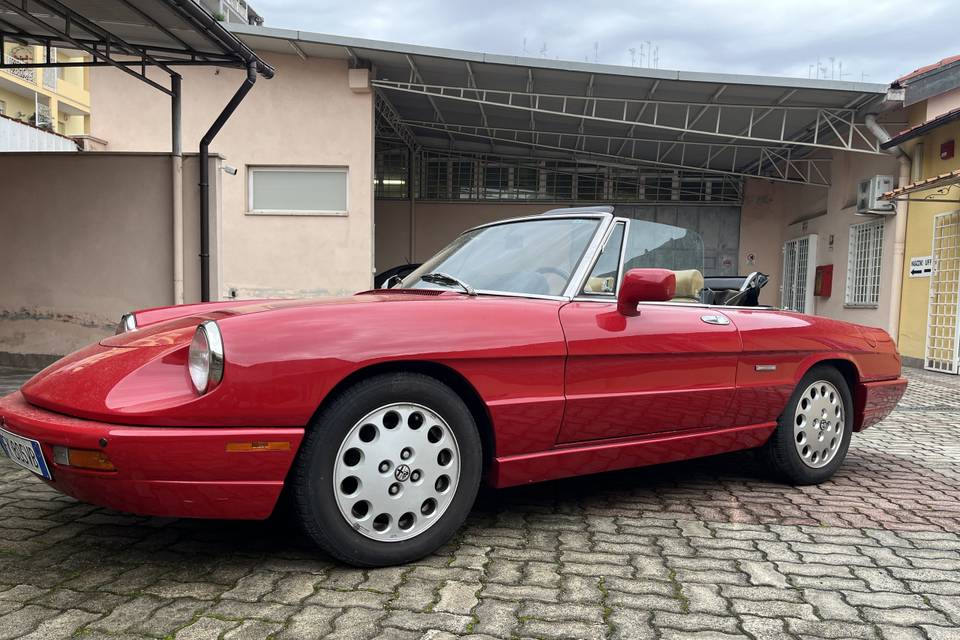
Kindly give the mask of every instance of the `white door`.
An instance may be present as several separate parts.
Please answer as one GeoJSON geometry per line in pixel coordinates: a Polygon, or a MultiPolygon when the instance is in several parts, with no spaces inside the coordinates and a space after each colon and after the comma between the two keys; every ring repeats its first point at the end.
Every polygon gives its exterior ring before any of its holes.
{"type": "Polygon", "coordinates": [[[781,308],[806,313],[813,313],[813,294],[815,276],[817,249],[817,234],[812,234],[787,241],[783,248],[783,274],[781,290],[781,308]]]}
{"type": "Polygon", "coordinates": [[[957,374],[960,369],[960,211],[935,215],[932,254],[933,261],[930,279],[930,291],[924,365],[928,370],[957,374]]]}

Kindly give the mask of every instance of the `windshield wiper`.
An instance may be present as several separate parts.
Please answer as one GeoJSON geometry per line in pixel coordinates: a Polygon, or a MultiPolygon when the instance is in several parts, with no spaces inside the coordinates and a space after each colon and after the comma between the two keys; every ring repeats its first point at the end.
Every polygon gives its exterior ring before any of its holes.
{"type": "Polygon", "coordinates": [[[441,272],[434,272],[420,276],[421,280],[434,284],[451,287],[457,287],[462,288],[467,295],[472,296],[476,296],[477,294],[473,287],[459,279],[441,272]]]}

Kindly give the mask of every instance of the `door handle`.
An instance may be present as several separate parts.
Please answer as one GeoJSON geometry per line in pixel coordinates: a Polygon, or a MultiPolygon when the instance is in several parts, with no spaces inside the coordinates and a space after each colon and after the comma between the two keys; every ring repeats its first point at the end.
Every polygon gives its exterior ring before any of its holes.
{"type": "Polygon", "coordinates": [[[715,325],[725,326],[730,324],[730,320],[726,316],[717,314],[707,314],[701,316],[701,320],[705,323],[715,325]]]}

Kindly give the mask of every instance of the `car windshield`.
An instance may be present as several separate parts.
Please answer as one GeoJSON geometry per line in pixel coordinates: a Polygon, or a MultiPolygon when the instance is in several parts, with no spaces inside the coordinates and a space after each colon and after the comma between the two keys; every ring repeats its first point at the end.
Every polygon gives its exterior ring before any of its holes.
{"type": "Polygon", "coordinates": [[[404,279],[401,288],[442,289],[464,289],[454,284],[441,283],[442,278],[430,277],[428,282],[422,278],[431,274],[442,274],[456,279],[479,292],[499,292],[532,295],[562,295],[581,260],[600,223],[598,218],[541,218],[483,227],[466,232],[404,279]]]}

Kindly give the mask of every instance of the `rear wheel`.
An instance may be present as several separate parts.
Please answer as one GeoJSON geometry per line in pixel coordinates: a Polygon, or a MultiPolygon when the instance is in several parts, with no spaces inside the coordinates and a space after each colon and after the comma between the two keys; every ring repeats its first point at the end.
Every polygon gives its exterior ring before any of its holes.
{"type": "Polygon", "coordinates": [[[801,380],[779,419],[777,428],[765,446],[766,456],[774,472],[785,480],[798,485],[816,484],[829,479],[841,465],[847,453],[852,432],[852,397],[845,378],[833,367],[822,365],[813,367],[801,380]]]}
{"type": "Polygon", "coordinates": [[[404,373],[376,376],[351,387],[322,412],[305,437],[291,482],[297,514],[307,534],[321,547],[340,560],[359,566],[381,566],[408,562],[428,554],[447,541],[462,524],[472,506],[479,485],[481,470],[481,445],[472,415],[458,395],[435,379],[420,374],[404,373]]]}

